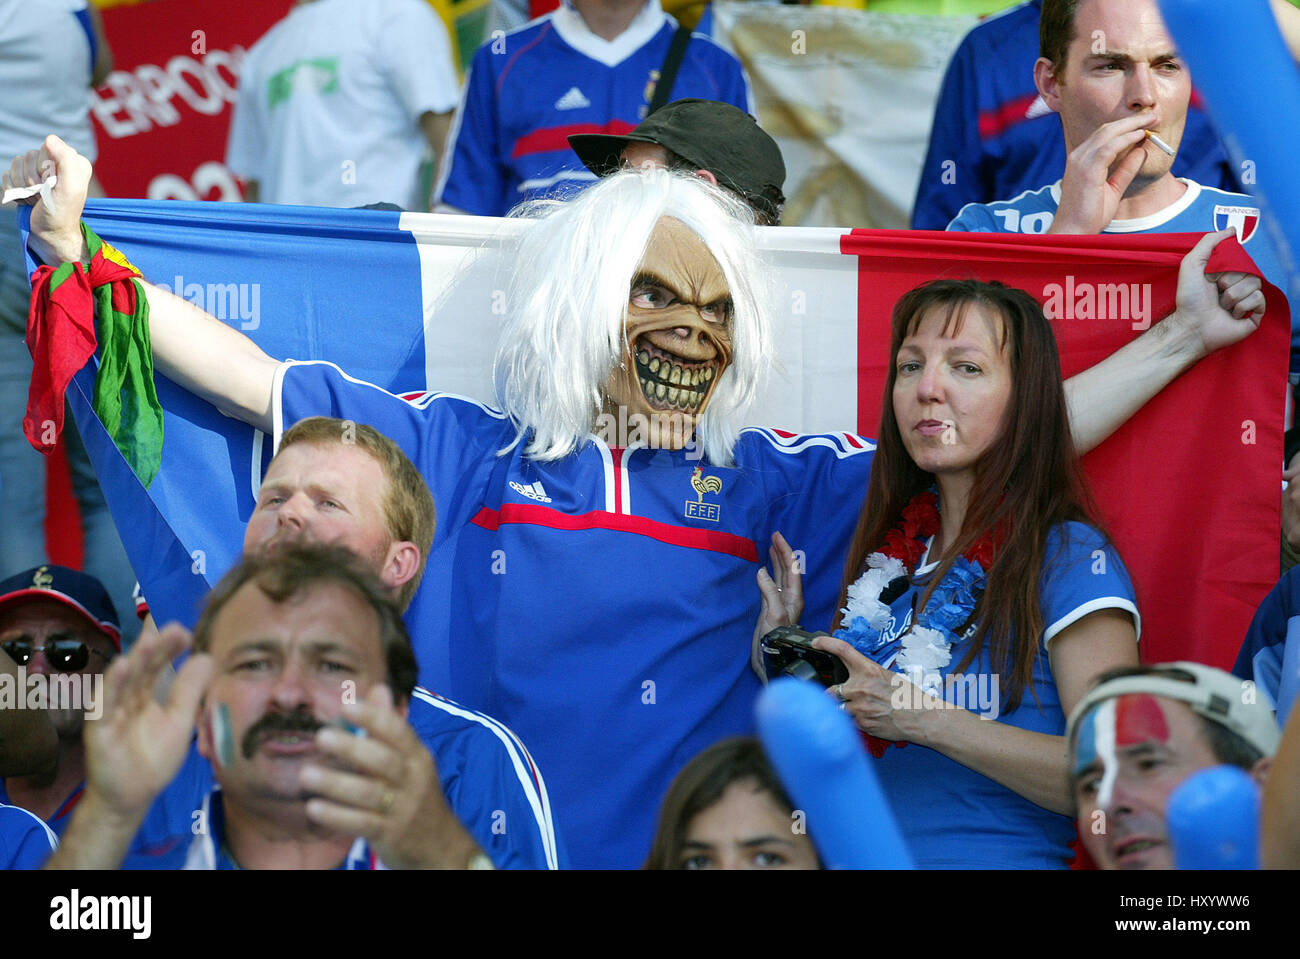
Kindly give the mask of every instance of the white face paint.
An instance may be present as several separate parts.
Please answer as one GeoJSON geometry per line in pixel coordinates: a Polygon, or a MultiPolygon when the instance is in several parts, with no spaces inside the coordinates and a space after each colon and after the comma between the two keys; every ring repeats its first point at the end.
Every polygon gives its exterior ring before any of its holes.
{"type": "Polygon", "coordinates": [[[1094,747],[1096,755],[1102,764],[1103,774],[1098,789],[1096,808],[1105,810],[1109,807],[1114,787],[1119,771],[1119,765],[1116,752],[1117,698],[1111,698],[1102,703],[1097,709],[1094,724],[1095,732],[1094,747]]]}

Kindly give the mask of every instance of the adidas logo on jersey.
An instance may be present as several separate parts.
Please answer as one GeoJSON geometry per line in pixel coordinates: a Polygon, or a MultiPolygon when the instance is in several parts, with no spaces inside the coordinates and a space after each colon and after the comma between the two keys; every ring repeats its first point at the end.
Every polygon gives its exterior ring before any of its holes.
{"type": "Polygon", "coordinates": [[[547,495],[540,481],[530,485],[524,485],[510,480],[509,486],[519,494],[539,502],[549,503],[553,500],[547,495]]]}
{"type": "Polygon", "coordinates": [[[560,110],[569,110],[586,108],[591,106],[590,100],[575,86],[570,88],[555,104],[555,109],[560,110]]]}

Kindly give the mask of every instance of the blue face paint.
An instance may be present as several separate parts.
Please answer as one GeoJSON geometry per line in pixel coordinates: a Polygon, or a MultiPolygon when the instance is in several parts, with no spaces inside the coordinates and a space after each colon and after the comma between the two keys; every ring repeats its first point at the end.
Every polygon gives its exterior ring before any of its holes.
{"type": "Polygon", "coordinates": [[[1096,747],[1096,720],[1098,709],[1092,708],[1081,721],[1076,734],[1076,758],[1073,775],[1078,776],[1098,759],[1096,747]]]}

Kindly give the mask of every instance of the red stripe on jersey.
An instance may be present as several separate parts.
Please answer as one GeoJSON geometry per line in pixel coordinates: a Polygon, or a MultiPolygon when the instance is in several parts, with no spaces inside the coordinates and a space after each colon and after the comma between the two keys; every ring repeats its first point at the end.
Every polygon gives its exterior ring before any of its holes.
{"type": "Polygon", "coordinates": [[[575,134],[609,134],[620,135],[628,133],[635,125],[619,119],[613,119],[604,124],[576,124],[538,129],[517,139],[511,155],[516,159],[526,155],[544,152],[569,149],[568,136],[575,134]]]}
{"type": "Polygon", "coordinates": [[[708,550],[730,555],[752,562],[758,562],[757,547],[751,539],[724,532],[677,526],[632,515],[610,513],[602,511],[571,515],[538,504],[503,504],[500,510],[482,508],[471,522],[487,530],[497,530],[500,525],[512,523],[570,530],[603,529],[626,532],[646,536],[671,545],[708,550]]]}
{"type": "Polygon", "coordinates": [[[625,453],[625,448],[619,447],[610,447],[614,485],[613,493],[614,513],[623,513],[623,499],[622,495],[623,479],[621,470],[622,460],[625,453]]]}
{"type": "Polygon", "coordinates": [[[980,112],[978,120],[979,135],[983,139],[990,139],[1003,133],[1011,127],[1026,120],[1026,113],[1031,105],[1038,97],[1036,93],[1009,101],[993,109],[980,112]]]}

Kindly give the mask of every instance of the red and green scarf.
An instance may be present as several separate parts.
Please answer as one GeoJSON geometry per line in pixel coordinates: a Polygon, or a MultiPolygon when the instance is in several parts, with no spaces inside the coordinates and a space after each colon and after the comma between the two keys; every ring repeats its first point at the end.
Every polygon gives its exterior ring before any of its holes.
{"type": "Polygon", "coordinates": [[[72,378],[98,350],[99,361],[92,406],[135,474],[147,488],[160,468],[163,437],[163,414],[155,389],[146,295],[139,281],[141,273],[118,251],[103,241],[83,223],[81,228],[91,256],[88,269],[79,263],[39,267],[32,278],[33,291],[26,339],[34,364],[23,431],[37,451],[51,453],[63,428],[66,390],[72,378]]]}

